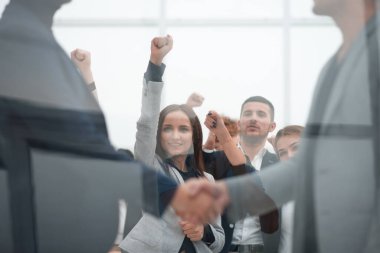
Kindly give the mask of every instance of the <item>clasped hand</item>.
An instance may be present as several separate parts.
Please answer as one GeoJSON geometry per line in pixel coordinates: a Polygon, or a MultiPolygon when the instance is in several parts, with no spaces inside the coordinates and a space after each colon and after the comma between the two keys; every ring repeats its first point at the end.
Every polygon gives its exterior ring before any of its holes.
{"type": "Polygon", "coordinates": [[[222,181],[214,183],[204,179],[192,179],[179,186],[176,192],[171,204],[177,215],[184,220],[194,224],[204,224],[211,223],[217,216],[221,214],[229,202],[229,196],[226,184],[222,181]]]}

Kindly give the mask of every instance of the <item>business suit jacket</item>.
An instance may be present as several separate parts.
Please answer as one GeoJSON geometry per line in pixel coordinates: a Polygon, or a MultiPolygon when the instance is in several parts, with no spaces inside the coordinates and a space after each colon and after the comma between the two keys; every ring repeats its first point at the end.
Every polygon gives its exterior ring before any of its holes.
{"type": "MultiPolygon", "coordinates": [[[[185,236],[179,224],[179,219],[170,207],[164,213],[161,219],[156,218],[149,214],[145,214],[127,236],[118,246],[129,253],[159,252],[166,253],[178,253],[185,236]]],[[[160,110],[161,94],[163,86],[163,82],[147,82],[144,78],[142,97],[142,102],[141,115],[137,124],[137,130],[135,147],[134,152],[136,159],[141,161],[154,168],[161,173],[166,173],[164,163],[155,153],[156,145],[156,137],[160,110]]],[[[210,226],[215,238],[215,242],[208,246],[202,241],[193,242],[196,252],[218,252],[223,248],[224,242],[224,232],[221,223],[220,215],[210,226]]],[[[183,183],[183,179],[176,169],[168,165],[169,175],[179,183],[183,183]]],[[[211,181],[215,181],[210,174],[205,173],[206,178],[211,181]]]]}
{"type": "Polygon", "coordinates": [[[279,160],[276,154],[274,154],[268,151],[266,151],[263,157],[261,166],[261,170],[262,170],[278,162],[279,160]]]}
{"type": "MultiPolygon", "coordinates": [[[[330,60],[322,71],[315,92],[308,121],[307,134],[303,137],[298,154],[291,160],[277,164],[260,172],[267,193],[280,205],[292,199],[296,199],[294,233],[293,244],[295,253],[316,252],[324,253],[339,252],[362,252],[371,253],[378,252],[380,245],[379,191],[376,187],[375,172],[378,168],[374,167],[374,155],[372,139],[380,130],[373,128],[371,116],[368,55],[374,52],[368,50],[367,46],[366,31],[363,29],[343,61],[334,81],[328,84],[333,86],[322,118],[318,120],[319,102],[327,94],[320,94],[323,82],[334,61],[330,60]],[[314,228],[316,237],[310,236],[314,228]]],[[[230,215],[236,219],[243,216],[246,211],[265,212],[265,207],[250,200],[249,196],[257,191],[250,176],[240,177],[227,182],[231,198],[230,215]]],[[[379,43],[375,33],[377,25],[375,18],[367,26],[369,44],[379,43]]]]}
{"type": "MultiPolygon", "coordinates": [[[[264,253],[277,253],[279,248],[280,239],[281,233],[280,224],[281,226],[281,220],[280,222],[281,216],[281,211],[279,208],[278,223],[278,228],[275,232],[271,233],[268,233],[262,232],[262,234],[264,245],[264,253]]],[[[272,165],[278,162],[278,158],[277,155],[272,153],[268,151],[266,151],[263,157],[261,166],[261,170],[265,170],[267,167],[272,165]]]]}
{"type": "MultiPolygon", "coordinates": [[[[3,13],[0,23],[0,151],[1,167],[7,170],[7,176],[12,223],[13,243],[15,252],[37,252],[37,247],[33,247],[42,238],[37,235],[37,222],[48,223],[50,216],[36,221],[36,210],[39,206],[32,197],[38,185],[30,186],[34,179],[28,168],[32,166],[31,157],[26,142],[32,139],[43,143],[44,149],[57,151],[57,147],[65,147],[65,151],[80,154],[92,154],[96,151],[98,164],[92,165],[93,169],[105,169],[104,164],[114,159],[118,161],[123,160],[130,177],[125,178],[126,190],[131,184],[129,180],[141,185],[137,191],[144,188],[143,200],[144,210],[158,216],[158,204],[157,179],[171,183],[174,190],[177,186],[172,180],[134,162],[116,152],[109,141],[104,116],[99,106],[71,61],[55,39],[49,24],[45,23],[41,15],[52,16],[56,10],[52,8],[38,8],[38,4],[43,4],[43,1],[11,1],[3,13]],[[16,166],[18,161],[23,166],[16,166]],[[31,8],[33,3],[35,8],[31,8]]],[[[102,251],[102,247],[95,247],[101,244],[107,249],[116,229],[116,226],[107,236],[95,242],[85,241],[88,235],[99,231],[89,231],[77,237],[67,236],[84,246],[75,249],[82,252],[84,247],[93,252],[102,251]]],[[[48,235],[56,240],[62,242],[57,234],[66,230],[70,225],[66,223],[48,235]]],[[[69,251],[74,244],[66,243],[65,248],[57,247],[54,252],[69,251]]],[[[93,214],[103,213],[108,218],[106,210],[96,209],[93,214]]],[[[101,227],[102,222],[111,224],[105,219],[96,224],[101,227]]],[[[44,250],[45,244],[39,244],[38,250],[44,250]]],[[[64,165],[71,170],[75,163],[64,165]]],[[[55,240],[49,240],[49,245],[53,245],[55,240]]],[[[79,232],[72,227],[67,230],[79,232]]],[[[65,203],[61,203],[63,213],[65,203]]],[[[80,226],[82,219],[75,225],[80,226]]],[[[102,231],[108,231],[104,225],[102,231]]],[[[60,162],[56,167],[63,166],[60,162]]],[[[111,186],[109,189],[118,189],[111,186]]],[[[134,195],[134,200],[139,199],[134,195]]]]}

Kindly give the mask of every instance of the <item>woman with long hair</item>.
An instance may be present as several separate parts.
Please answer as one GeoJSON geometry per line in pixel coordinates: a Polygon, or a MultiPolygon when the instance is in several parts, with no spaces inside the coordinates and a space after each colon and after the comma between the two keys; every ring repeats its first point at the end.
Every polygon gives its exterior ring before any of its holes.
{"type": "MultiPolygon", "coordinates": [[[[144,80],[141,115],[137,124],[137,130],[135,148],[134,152],[137,160],[142,161],[181,183],[191,178],[198,178],[213,181],[213,177],[205,171],[205,161],[209,162],[210,158],[205,159],[202,149],[203,138],[201,125],[197,116],[189,106],[173,104],[166,107],[160,112],[161,93],[163,85],[162,76],[165,66],[162,62],[163,57],[172,49],[172,41],[171,36],[152,39],[151,57],[144,80]]],[[[162,219],[156,219],[146,213],[119,246],[129,253],[140,252],[170,252],[174,253],[183,252],[189,253],[196,252],[220,252],[224,244],[224,231],[221,225],[220,215],[212,224],[194,224],[188,221],[180,220],[171,208],[164,212],[162,219]]],[[[232,163],[244,167],[245,159],[236,146],[228,144],[233,142],[219,115],[214,112],[210,112],[205,121],[206,126],[213,131],[226,146],[226,153],[233,157],[232,163]]],[[[225,166],[233,166],[229,163],[225,166]]]]}

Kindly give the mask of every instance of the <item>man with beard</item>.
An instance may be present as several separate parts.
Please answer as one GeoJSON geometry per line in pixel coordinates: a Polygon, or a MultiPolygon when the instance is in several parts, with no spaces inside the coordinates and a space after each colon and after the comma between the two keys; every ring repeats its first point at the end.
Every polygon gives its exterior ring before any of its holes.
{"type": "MultiPolygon", "coordinates": [[[[266,149],[265,146],[269,133],[273,132],[276,126],[274,119],[274,105],[268,100],[261,96],[254,96],[245,100],[241,107],[240,118],[238,122],[240,133],[240,137],[239,146],[249,160],[249,163],[258,171],[278,161],[277,156],[266,149]]],[[[235,225],[231,249],[233,251],[254,253],[255,252],[263,252],[255,249],[263,245],[264,253],[273,253],[277,252],[279,241],[279,236],[278,232],[271,234],[260,232],[260,221],[263,217],[254,216],[256,217],[248,217],[243,220],[236,223],[235,225]]],[[[272,219],[277,217],[272,215],[272,219]]]]}

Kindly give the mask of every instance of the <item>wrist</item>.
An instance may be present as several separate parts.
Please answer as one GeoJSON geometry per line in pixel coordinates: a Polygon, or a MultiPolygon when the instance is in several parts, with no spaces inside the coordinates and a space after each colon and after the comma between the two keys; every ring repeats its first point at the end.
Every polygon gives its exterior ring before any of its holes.
{"type": "Polygon", "coordinates": [[[94,81],[92,82],[87,84],[87,86],[91,92],[96,90],[96,86],[94,81]]]}
{"type": "Polygon", "coordinates": [[[87,84],[93,83],[94,81],[94,79],[91,71],[89,70],[84,70],[86,71],[81,71],[82,76],[86,83],[87,84]]]}
{"type": "Polygon", "coordinates": [[[210,142],[206,141],[206,142],[203,146],[202,148],[208,150],[214,150],[215,146],[215,142],[210,142]]]}
{"type": "Polygon", "coordinates": [[[162,59],[157,59],[159,58],[153,57],[151,55],[150,60],[154,65],[160,66],[162,63],[162,59]]]}
{"type": "Polygon", "coordinates": [[[155,64],[150,60],[146,71],[144,75],[144,77],[147,82],[151,81],[158,82],[162,82],[162,77],[164,73],[165,69],[165,64],[157,65],[155,64]]]}
{"type": "Polygon", "coordinates": [[[216,182],[216,190],[215,194],[216,196],[219,200],[219,204],[222,205],[223,208],[230,204],[230,192],[227,183],[223,181],[218,181],[220,182],[216,182]]]}
{"type": "Polygon", "coordinates": [[[233,143],[233,139],[232,139],[231,135],[227,134],[229,135],[223,135],[222,138],[220,138],[218,137],[220,145],[224,146],[229,144],[232,143],[233,143]]]}

